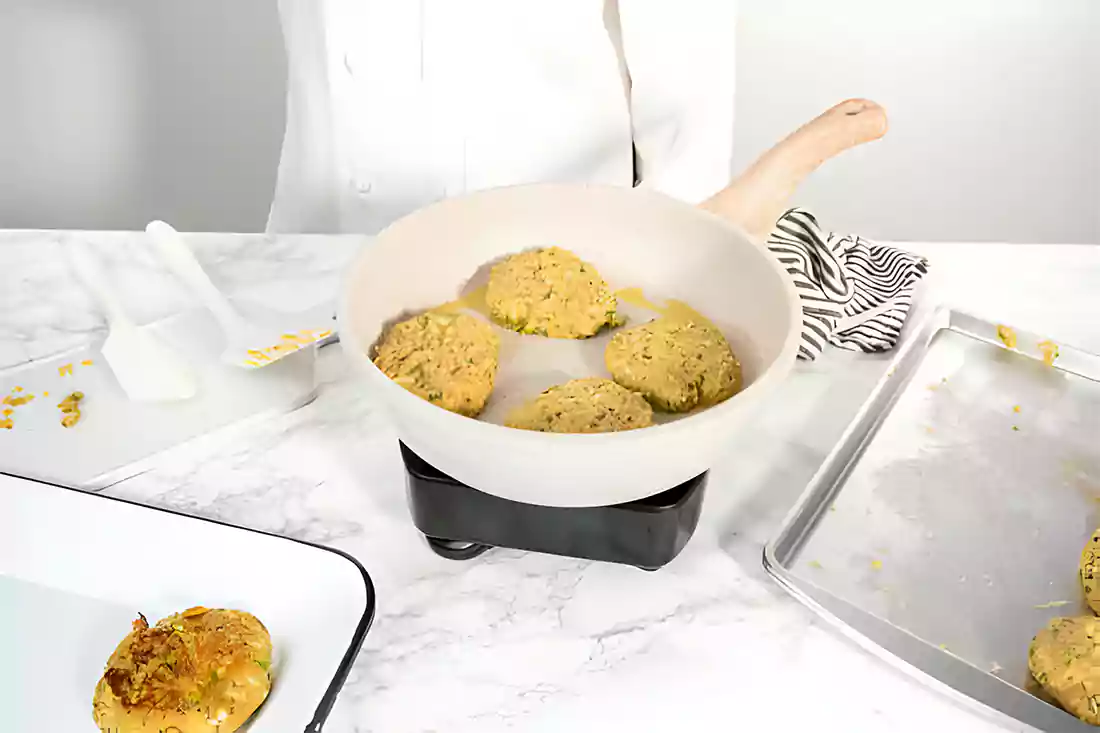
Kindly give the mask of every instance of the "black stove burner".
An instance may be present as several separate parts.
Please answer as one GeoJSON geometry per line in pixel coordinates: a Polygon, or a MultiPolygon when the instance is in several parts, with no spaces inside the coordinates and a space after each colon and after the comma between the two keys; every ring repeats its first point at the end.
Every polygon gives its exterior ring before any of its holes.
{"type": "Polygon", "coordinates": [[[496,546],[631,565],[653,571],[669,562],[683,549],[698,523],[707,476],[706,472],[676,487],[643,499],[611,506],[576,508],[548,507],[507,500],[464,485],[435,469],[401,443],[401,452],[407,471],[408,500],[413,522],[425,536],[431,548],[440,556],[457,560],[469,560],[496,546]]]}

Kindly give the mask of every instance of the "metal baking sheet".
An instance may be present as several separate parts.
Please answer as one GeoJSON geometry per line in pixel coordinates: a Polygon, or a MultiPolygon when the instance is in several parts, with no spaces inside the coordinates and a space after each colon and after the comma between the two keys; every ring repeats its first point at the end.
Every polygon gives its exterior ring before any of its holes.
{"type": "Polygon", "coordinates": [[[1027,650],[1032,637],[1053,617],[1089,613],[1079,588],[1077,568],[1081,550],[1100,521],[1100,358],[1036,334],[1013,330],[952,310],[939,310],[909,340],[788,517],[774,541],[765,548],[764,566],[784,587],[826,617],[845,626],[916,670],[995,710],[1044,731],[1084,731],[1092,728],[1028,693],[1027,650]],[[1052,366],[1043,360],[1044,351],[1055,345],[1059,353],[1052,366]]]}

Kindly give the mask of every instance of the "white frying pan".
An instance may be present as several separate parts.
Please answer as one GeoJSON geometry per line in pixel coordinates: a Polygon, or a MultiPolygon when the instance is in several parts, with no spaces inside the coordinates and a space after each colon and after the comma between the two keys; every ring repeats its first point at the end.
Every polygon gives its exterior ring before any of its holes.
{"type": "MultiPolygon", "coordinates": [[[[531,185],[502,188],[440,201],[397,221],[361,252],[347,278],[340,308],[339,328],[344,348],[365,373],[365,385],[387,409],[402,441],[436,468],[473,487],[514,501],[553,506],[599,506],[631,501],[668,489],[707,470],[751,420],[752,406],[784,379],[795,361],[803,319],[798,298],[784,270],[762,244],[798,183],[831,155],[885,134],[886,118],[881,106],[862,100],[848,100],[810,122],[760,158],[743,176],[698,208],[646,190],[584,185],[531,185]],[[641,287],[650,300],[682,299],[720,326],[743,365],[746,389],[722,404],[640,430],[603,434],[549,434],[510,429],[501,424],[505,412],[547,387],[573,378],[607,375],[602,359],[607,336],[581,341],[550,339],[502,332],[501,368],[488,410],[477,420],[445,411],[397,386],[372,364],[369,354],[385,327],[399,317],[451,301],[483,284],[490,264],[512,253],[553,244],[569,249],[596,266],[612,288],[641,287]]],[[[626,311],[635,324],[653,314],[626,311]]]]}

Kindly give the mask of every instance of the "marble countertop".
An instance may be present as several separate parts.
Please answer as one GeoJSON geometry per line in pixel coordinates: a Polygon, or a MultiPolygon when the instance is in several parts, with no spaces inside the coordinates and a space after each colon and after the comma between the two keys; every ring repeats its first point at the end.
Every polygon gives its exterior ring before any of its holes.
{"type": "MultiPolygon", "coordinates": [[[[761,568],[761,550],[887,365],[890,357],[829,351],[815,364],[801,364],[785,388],[712,475],[699,530],[679,557],[659,572],[498,549],[465,564],[433,556],[409,520],[396,439],[347,371],[337,348],[321,351],[319,398],[303,409],[169,458],[155,470],[111,487],[110,494],[337,547],[359,558],[374,578],[379,599],[377,619],[325,729],[328,733],[431,731],[693,730],[1016,731],[1021,726],[919,683],[845,639],[780,590],[761,568]]],[[[189,299],[133,233],[0,232],[0,369],[101,337],[104,323],[69,273],[62,250],[67,239],[81,236],[106,260],[125,300],[139,320],[153,320],[182,308],[189,299]]],[[[1100,275],[1100,247],[906,243],[933,263],[921,308],[939,299],[1097,352],[1100,338],[1091,309],[1100,275]]],[[[343,266],[366,240],[356,237],[209,235],[191,239],[213,277],[233,297],[302,309],[334,299],[343,266]]]]}

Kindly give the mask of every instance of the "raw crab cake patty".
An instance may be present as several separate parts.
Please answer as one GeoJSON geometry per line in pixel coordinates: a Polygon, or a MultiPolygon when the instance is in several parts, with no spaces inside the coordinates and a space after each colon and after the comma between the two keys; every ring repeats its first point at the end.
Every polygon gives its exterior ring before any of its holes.
{"type": "Polygon", "coordinates": [[[1100,529],[1097,529],[1090,538],[1083,550],[1080,559],[1079,566],[1080,576],[1085,597],[1087,603],[1094,613],[1100,614],[1100,529]]]}
{"type": "Polygon", "coordinates": [[[1055,700],[1066,711],[1093,725],[1100,725],[1100,645],[1095,640],[1100,637],[1100,618],[1093,616],[1054,618],[1033,640],[1030,646],[1028,660],[1029,670],[1044,692],[1055,700]]]}
{"type": "Polygon", "coordinates": [[[489,324],[469,315],[430,311],[394,325],[377,346],[373,361],[378,368],[395,382],[414,394],[455,413],[475,417],[482,411],[493,389],[498,364],[499,340],[489,324]]]}
{"type": "Polygon", "coordinates": [[[710,406],[726,400],[740,389],[742,379],[740,366],[723,334],[711,324],[690,319],[661,317],[648,323],[616,333],[605,350],[605,364],[618,384],[644,395],[656,409],[668,412],[685,412],[700,406],[710,406]]]}
{"type": "Polygon", "coordinates": [[[506,419],[506,425],[514,428],[544,432],[567,433],[599,433],[620,431],[646,427],[652,424],[652,409],[643,397],[609,380],[600,378],[583,378],[549,388],[533,399],[511,412],[506,419]]]}
{"type": "Polygon", "coordinates": [[[522,333],[561,338],[586,338],[595,334],[606,325],[616,325],[616,298],[596,269],[568,251],[555,246],[516,254],[492,267],[485,298],[493,320],[502,326],[522,333]]]}

